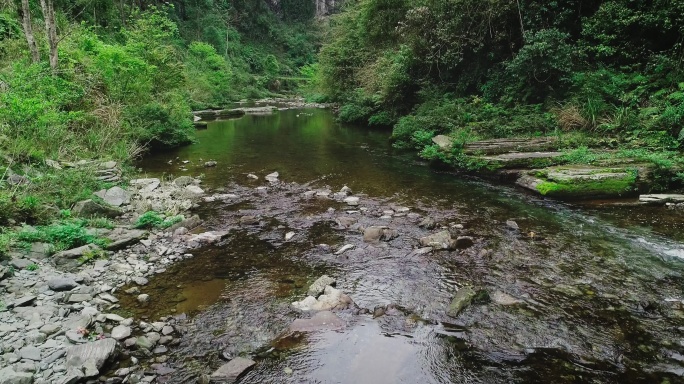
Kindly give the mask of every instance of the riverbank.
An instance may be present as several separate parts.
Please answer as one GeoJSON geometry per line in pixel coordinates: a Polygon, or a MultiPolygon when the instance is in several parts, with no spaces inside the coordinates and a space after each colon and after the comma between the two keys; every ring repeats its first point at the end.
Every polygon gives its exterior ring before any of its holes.
{"type": "Polygon", "coordinates": [[[421,156],[445,167],[483,177],[517,185],[541,196],[570,200],[605,198],[627,198],[645,194],[670,191],[681,187],[684,164],[676,152],[656,152],[581,148],[567,149],[561,137],[507,138],[458,143],[452,136],[438,135],[431,139],[433,144],[422,151],[421,156]]]}
{"type": "MultiPolygon", "coordinates": [[[[76,383],[95,378],[110,377],[108,382],[151,382],[156,374],[168,374],[171,370],[165,364],[168,348],[178,343],[177,319],[169,316],[158,319],[144,319],[131,317],[118,305],[121,295],[132,295],[140,306],[146,306],[156,299],[145,292],[149,279],[177,261],[192,258],[192,250],[221,239],[226,234],[200,231],[202,220],[197,216],[174,216],[167,227],[163,215],[150,213],[149,209],[185,214],[201,200],[229,199],[236,196],[227,194],[208,195],[199,185],[201,180],[183,176],[167,183],[155,178],[130,180],[130,188],[113,187],[95,194],[103,201],[87,200],[76,204],[72,212],[79,217],[112,217],[111,228],[84,227],[84,231],[104,241],[68,249],[52,254],[50,244],[39,242],[31,244],[26,250],[13,249],[8,265],[0,267],[0,286],[3,292],[0,333],[3,343],[3,354],[0,360],[0,380],[9,383],[76,383]],[[128,362],[125,368],[111,369],[124,360],[128,362]],[[138,364],[145,361],[145,370],[138,364]]],[[[41,231],[24,227],[22,231],[41,231]]]]}

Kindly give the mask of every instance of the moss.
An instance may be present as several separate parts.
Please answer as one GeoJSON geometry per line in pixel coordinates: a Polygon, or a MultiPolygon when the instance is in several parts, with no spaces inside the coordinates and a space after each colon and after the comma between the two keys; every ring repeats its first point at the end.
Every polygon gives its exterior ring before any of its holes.
{"type": "Polygon", "coordinates": [[[576,197],[599,196],[620,196],[634,192],[636,179],[637,177],[636,172],[629,172],[624,178],[610,178],[595,180],[589,180],[580,178],[568,180],[558,180],[554,181],[546,180],[536,186],[537,191],[544,196],[555,197],[576,197]]]}

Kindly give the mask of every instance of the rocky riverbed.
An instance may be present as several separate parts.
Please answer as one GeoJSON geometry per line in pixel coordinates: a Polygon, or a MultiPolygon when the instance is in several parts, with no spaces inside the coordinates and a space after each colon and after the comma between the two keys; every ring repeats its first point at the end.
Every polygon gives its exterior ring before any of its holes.
{"type": "Polygon", "coordinates": [[[4,306],[0,315],[0,383],[76,383],[101,378],[108,383],[129,382],[152,382],[157,374],[168,374],[172,370],[165,365],[168,349],[178,342],[177,319],[169,316],[148,322],[141,319],[123,315],[118,299],[124,295],[132,295],[141,307],[156,299],[145,293],[148,280],[175,262],[193,257],[191,250],[222,238],[222,233],[196,231],[189,233],[201,225],[199,217],[190,215],[184,220],[165,230],[149,231],[131,228],[138,216],[151,209],[166,212],[185,213],[203,199],[212,200],[233,198],[227,194],[208,195],[199,186],[200,180],[185,176],[166,183],[154,178],[131,180],[129,190],[116,187],[95,193],[101,200],[87,200],[76,204],[72,212],[80,217],[101,216],[115,217],[118,224],[114,229],[89,229],[92,233],[109,240],[104,249],[92,244],[60,252],[50,256],[47,244],[34,243],[30,252],[15,251],[7,266],[0,266],[0,287],[4,306]],[[115,369],[119,361],[126,361],[126,367],[115,369]],[[147,362],[144,370],[139,364],[140,360],[147,362]]]}

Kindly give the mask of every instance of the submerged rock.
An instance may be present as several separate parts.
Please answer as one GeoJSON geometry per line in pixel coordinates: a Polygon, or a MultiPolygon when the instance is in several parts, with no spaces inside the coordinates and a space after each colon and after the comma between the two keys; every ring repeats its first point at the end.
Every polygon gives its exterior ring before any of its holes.
{"type": "Polygon", "coordinates": [[[471,304],[472,300],[476,296],[476,292],[472,288],[468,287],[462,287],[457,293],[449,306],[447,311],[447,315],[454,318],[458,317],[461,311],[471,304]]]}
{"type": "Polygon", "coordinates": [[[376,243],[380,241],[390,241],[398,236],[398,232],[396,230],[385,227],[376,226],[372,226],[365,229],[363,234],[363,238],[364,242],[376,243]]]}
{"type": "Polygon", "coordinates": [[[237,357],[223,365],[211,375],[211,379],[213,382],[226,383],[234,383],[243,374],[250,369],[256,364],[253,360],[241,357],[237,357]]]}
{"type": "Polygon", "coordinates": [[[419,242],[421,246],[427,247],[431,247],[436,250],[445,249],[443,250],[450,249],[452,240],[451,236],[449,232],[445,230],[431,235],[420,238],[419,242]]]}
{"type": "Polygon", "coordinates": [[[322,311],[316,313],[312,318],[306,319],[297,319],[289,326],[288,330],[292,332],[312,332],[322,330],[338,330],[343,328],[346,326],[345,322],[336,315],[330,311],[322,311]]]}
{"type": "Polygon", "coordinates": [[[350,297],[341,291],[330,286],[326,286],[324,292],[325,293],[317,298],[310,296],[299,302],[293,302],[292,304],[294,308],[304,311],[322,311],[336,309],[344,309],[353,303],[350,297]]]}

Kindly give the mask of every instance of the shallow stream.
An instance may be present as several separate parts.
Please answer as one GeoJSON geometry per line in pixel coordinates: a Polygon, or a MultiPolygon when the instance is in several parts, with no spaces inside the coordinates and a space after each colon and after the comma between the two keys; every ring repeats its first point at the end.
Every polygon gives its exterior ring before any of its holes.
{"type": "Polygon", "coordinates": [[[139,166],[151,176],[203,175],[204,188],[238,194],[237,201],[206,203],[197,212],[205,219],[204,230],[231,230],[223,242],[195,252],[195,258],[178,263],[150,281],[151,306],[139,308],[130,300],[122,300],[125,308],[147,318],[186,313],[190,319],[172,359],[178,371],[166,379],[173,383],[190,382],[224,364],[223,355],[252,357],[258,363],[239,383],[672,383],[684,381],[684,258],[684,216],[666,209],[617,206],[609,202],[570,204],[545,200],[516,189],[431,170],[411,154],[398,152],[388,144],[388,132],[337,124],[328,110],[285,110],[268,115],[213,122],[198,133],[198,143],[172,152],[146,158],[139,166]],[[305,298],[308,285],[324,273],[336,278],[338,286],[371,315],[348,309],[337,314],[347,325],[345,329],[279,338],[293,320],[310,315],[293,310],[289,303],[305,298]],[[463,250],[417,254],[417,239],[437,231],[418,228],[417,221],[429,216],[458,235],[473,236],[475,245],[463,250]],[[501,299],[474,303],[454,319],[445,314],[452,297],[462,286],[473,286],[501,299]],[[346,185],[362,200],[357,208],[333,200],[303,196],[306,190],[328,188],[334,192],[346,185]],[[381,224],[398,230],[399,238],[376,245],[364,243],[358,228],[381,224]],[[261,224],[241,227],[238,219],[246,215],[258,216],[261,224]],[[357,247],[336,257],[333,252],[348,243],[357,247]],[[280,182],[268,183],[263,176],[277,170],[280,182]],[[351,229],[339,225],[339,217],[353,218],[351,229]],[[505,223],[511,219],[520,226],[516,231],[505,223]],[[384,316],[373,316],[374,309],[383,307],[384,316]],[[204,168],[209,159],[218,162],[216,167],[204,168]],[[284,241],[284,234],[296,232],[291,241],[284,241]],[[248,173],[260,176],[259,180],[248,179],[248,173]],[[400,213],[407,206],[413,215],[400,213]]]}

